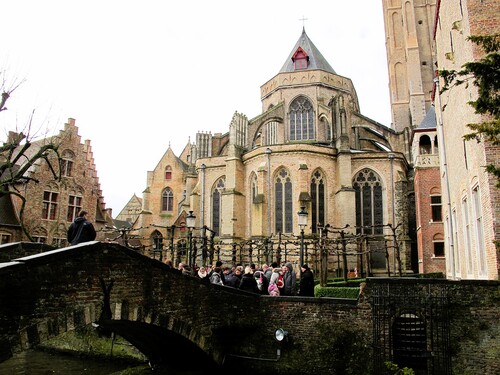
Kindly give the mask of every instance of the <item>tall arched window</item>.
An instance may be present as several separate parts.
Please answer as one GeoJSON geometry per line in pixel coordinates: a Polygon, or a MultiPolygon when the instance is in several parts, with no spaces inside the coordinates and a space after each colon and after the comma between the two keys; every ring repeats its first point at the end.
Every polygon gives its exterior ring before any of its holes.
{"type": "Polygon", "coordinates": [[[292,185],[291,178],[288,172],[285,168],[281,168],[278,173],[275,179],[275,227],[276,233],[293,233],[293,218],[292,185]]]}
{"type": "Polygon", "coordinates": [[[311,224],[312,232],[316,234],[318,225],[325,225],[325,183],[324,185],[325,180],[323,175],[320,170],[316,170],[313,174],[311,181],[310,189],[311,195],[311,224]]]}
{"type": "Polygon", "coordinates": [[[382,187],[380,178],[377,173],[369,169],[364,169],[355,176],[353,183],[355,191],[356,217],[357,233],[372,234],[383,234],[383,222],[382,187]]]}
{"type": "Polygon", "coordinates": [[[221,221],[221,203],[222,205],[221,195],[224,190],[225,186],[225,177],[221,177],[216,183],[213,189],[212,194],[212,229],[217,234],[215,235],[220,235],[221,221]]]}
{"type": "Polygon", "coordinates": [[[173,211],[173,193],[171,189],[169,188],[167,188],[163,191],[162,196],[162,211],[173,211]]]}
{"type": "Polygon", "coordinates": [[[315,124],[313,107],[310,101],[304,96],[299,96],[291,102],[289,110],[289,118],[290,140],[300,140],[315,139],[315,124]]]}

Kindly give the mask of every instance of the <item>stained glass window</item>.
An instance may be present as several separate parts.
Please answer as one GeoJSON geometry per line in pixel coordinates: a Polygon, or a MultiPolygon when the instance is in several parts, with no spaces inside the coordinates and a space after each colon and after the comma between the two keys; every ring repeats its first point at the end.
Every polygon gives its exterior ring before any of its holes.
{"type": "Polygon", "coordinates": [[[212,230],[217,234],[215,235],[220,235],[221,221],[221,206],[222,204],[221,195],[224,190],[225,186],[225,178],[220,178],[217,182],[212,192],[212,230]]]}
{"type": "Polygon", "coordinates": [[[383,212],[382,187],[380,177],[373,171],[369,169],[363,169],[354,177],[353,185],[355,192],[356,219],[357,233],[372,234],[383,234],[383,212]]]}
{"type": "Polygon", "coordinates": [[[292,184],[290,176],[288,172],[284,167],[278,173],[275,179],[275,227],[276,233],[293,233],[293,205],[292,184]]]}
{"type": "Polygon", "coordinates": [[[313,106],[307,98],[303,96],[299,96],[290,103],[289,118],[290,140],[300,140],[315,139],[315,123],[313,106]]]}
{"type": "Polygon", "coordinates": [[[311,228],[313,233],[316,233],[318,225],[324,226],[326,224],[325,219],[325,186],[324,182],[325,180],[323,174],[318,170],[313,173],[310,186],[311,192],[311,228]]]}
{"type": "Polygon", "coordinates": [[[170,188],[166,188],[163,192],[162,197],[162,211],[173,211],[173,193],[171,189],[170,188]]]}

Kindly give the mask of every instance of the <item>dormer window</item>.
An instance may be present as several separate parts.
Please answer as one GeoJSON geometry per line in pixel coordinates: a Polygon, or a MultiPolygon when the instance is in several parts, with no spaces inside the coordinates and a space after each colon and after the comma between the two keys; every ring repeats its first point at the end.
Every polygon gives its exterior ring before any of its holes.
{"type": "Polygon", "coordinates": [[[300,70],[307,69],[309,61],[309,57],[305,51],[301,48],[299,47],[295,53],[292,57],[292,61],[294,62],[294,66],[295,70],[300,70]]]}

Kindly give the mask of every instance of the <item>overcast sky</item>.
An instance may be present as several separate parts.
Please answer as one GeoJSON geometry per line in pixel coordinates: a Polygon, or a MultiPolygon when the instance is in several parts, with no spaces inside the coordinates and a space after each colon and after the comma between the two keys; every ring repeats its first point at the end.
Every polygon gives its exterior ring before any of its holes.
{"type": "Polygon", "coordinates": [[[0,142],[8,130],[21,129],[34,108],[36,126],[55,135],[69,117],[75,118],[82,140],[90,139],[105,201],[116,217],[134,193],[140,197],[146,186],[146,172],[153,170],[169,146],[178,155],[191,137],[192,142],[198,130],[226,133],[233,114],[236,110],[251,119],[261,113],[260,86],[277,74],[300,36],[304,24],[308,36],[338,74],[352,79],[358,95],[362,114],[387,126],[391,122],[382,5],[380,0],[321,1],[269,0],[200,0],[182,1],[148,0],[139,1],[117,0],[81,1],[29,0],[1,1],[2,41],[0,45],[0,70],[8,82],[25,79],[8,103],[9,110],[0,115],[0,142]]]}

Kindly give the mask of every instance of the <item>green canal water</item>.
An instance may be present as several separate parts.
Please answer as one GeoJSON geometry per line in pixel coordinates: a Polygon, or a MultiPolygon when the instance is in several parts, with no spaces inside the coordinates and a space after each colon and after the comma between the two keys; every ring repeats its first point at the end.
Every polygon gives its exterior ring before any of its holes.
{"type": "Polygon", "coordinates": [[[206,371],[183,370],[178,368],[169,368],[165,366],[160,369],[152,371],[146,363],[142,364],[138,363],[133,364],[124,362],[119,360],[106,360],[81,357],[68,354],[55,353],[36,350],[32,350],[20,353],[0,364],[0,375],[19,375],[23,374],[32,375],[47,375],[51,374],[68,375],[88,374],[91,375],[107,375],[111,374],[116,375],[149,374],[154,375],[159,374],[180,375],[197,375],[206,374],[206,371]]]}

